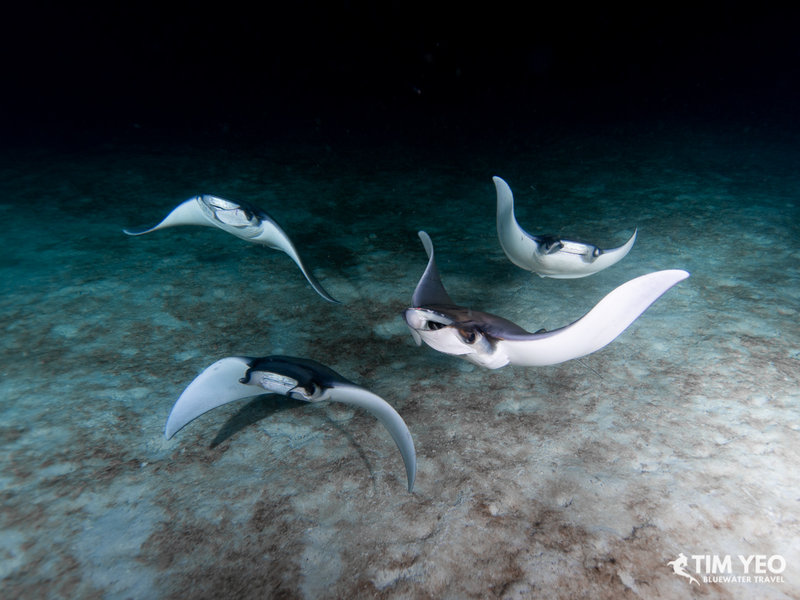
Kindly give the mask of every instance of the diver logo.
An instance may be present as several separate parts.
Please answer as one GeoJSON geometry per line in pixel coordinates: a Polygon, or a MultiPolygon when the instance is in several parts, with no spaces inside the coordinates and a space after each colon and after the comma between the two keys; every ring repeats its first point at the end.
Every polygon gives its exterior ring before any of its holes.
{"type": "MultiPolygon", "coordinates": [[[[737,555],[738,563],[734,561],[732,555],[713,555],[704,554],[690,556],[694,566],[693,570],[704,583],[785,583],[783,573],[787,566],[785,558],[780,555],[737,555]]],[[[672,567],[674,574],[688,579],[690,584],[694,583],[699,586],[701,582],[688,571],[689,558],[681,552],[675,560],[667,562],[667,566],[672,567]]]]}
{"type": "Polygon", "coordinates": [[[688,564],[688,559],[682,552],[676,559],[667,563],[667,565],[672,566],[674,574],[690,579],[690,584],[693,583],[700,585],[696,578],[686,571],[686,568],[688,564]]]}

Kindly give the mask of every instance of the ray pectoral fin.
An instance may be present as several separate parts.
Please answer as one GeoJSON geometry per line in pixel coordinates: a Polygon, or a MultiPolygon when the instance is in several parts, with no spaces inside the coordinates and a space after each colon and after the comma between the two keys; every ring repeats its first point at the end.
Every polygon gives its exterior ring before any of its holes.
{"type": "Polygon", "coordinates": [[[303,265],[301,261],[294,261],[297,263],[308,282],[317,293],[325,300],[335,304],[341,304],[341,302],[330,295],[323,287],[311,272],[303,265]]]}
{"type": "Polygon", "coordinates": [[[635,229],[632,235],[625,244],[616,248],[605,250],[603,250],[602,254],[595,259],[595,267],[599,267],[598,270],[607,268],[615,264],[624,258],[631,250],[636,240],[638,229],[635,229]]]}
{"type": "Polygon", "coordinates": [[[307,281],[320,296],[327,301],[336,304],[341,304],[341,302],[330,295],[323,287],[315,277],[303,264],[298,258],[295,262],[300,268],[307,281]]]}
{"type": "Polygon", "coordinates": [[[169,439],[184,426],[207,411],[232,401],[264,394],[265,390],[249,385],[244,385],[239,380],[245,376],[252,359],[245,357],[228,357],[215,362],[198,375],[183,392],[174,405],[168,418],[165,429],[165,436],[169,439]]]}
{"type": "Polygon", "coordinates": [[[148,233],[156,230],[174,226],[185,225],[194,225],[211,226],[212,224],[199,206],[197,197],[193,197],[180,204],[174,209],[160,222],[154,226],[122,229],[126,234],[134,236],[148,233]]]}
{"type": "Polygon", "coordinates": [[[531,262],[532,258],[539,250],[536,240],[519,226],[514,213],[514,201],[512,192],[506,181],[496,176],[492,178],[496,188],[497,205],[496,224],[499,242],[508,259],[517,266],[526,270],[535,270],[531,262]]]}
{"type": "Polygon", "coordinates": [[[130,236],[136,236],[148,233],[153,231],[159,228],[159,224],[151,226],[144,226],[128,228],[123,228],[124,233],[130,236]]]}
{"type": "Polygon", "coordinates": [[[420,306],[428,304],[442,304],[446,305],[453,304],[442,283],[435,260],[434,248],[430,236],[424,231],[419,231],[418,235],[423,244],[425,250],[429,259],[428,264],[423,274],[418,283],[412,296],[412,303],[416,306],[420,306]]]}
{"type": "Polygon", "coordinates": [[[583,356],[599,350],[614,340],[654,302],[671,287],[689,276],[684,270],[664,270],[638,277],[614,289],[583,317],[569,326],[549,332],[524,336],[511,336],[500,343],[511,364],[523,366],[539,366],[552,365],[583,356]]]}
{"type": "Polygon", "coordinates": [[[263,220],[262,225],[263,229],[262,234],[253,240],[264,244],[281,251],[288,255],[296,264],[312,287],[321,297],[330,302],[338,304],[341,302],[331,296],[323,287],[314,276],[306,267],[302,260],[293,243],[286,233],[274,222],[270,220],[263,220]]]}
{"type": "Polygon", "coordinates": [[[416,455],[413,440],[406,424],[394,408],[383,399],[375,394],[355,385],[338,383],[328,391],[327,399],[364,408],[370,412],[386,427],[400,450],[406,470],[409,491],[413,491],[416,472],[416,455]]]}
{"type": "Polygon", "coordinates": [[[598,249],[588,244],[555,238],[551,236],[531,235],[520,227],[514,215],[514,202],[511,190],[507,183],[499,177],[493,177],[497,194],[497,233],[502,249],[511,262],[519,267],[536,273],[541,276],[562,279],[580,278],[596,273],[618,262],[628,254],[636,239],[636,231],[624,245],[588,256],[586,252],[598,249]]]}

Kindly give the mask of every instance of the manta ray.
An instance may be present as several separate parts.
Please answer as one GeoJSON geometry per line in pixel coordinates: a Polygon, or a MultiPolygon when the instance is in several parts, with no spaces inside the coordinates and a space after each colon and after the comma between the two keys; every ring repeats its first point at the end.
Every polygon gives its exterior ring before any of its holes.
{"type": "Polygon", "coordinates": [[[585,315],[571,324],[551,331],[540,330],[533,333],[506,319],[492,314],[457,305],[450,297],[443,286],[435,261],[432,241],[425,231],[418,233],[430,260],[412,296],[412,306],[404,311],[404,318],[417,345],[423,343],[440,352],[461,357],[477,365],[495,370],[508,364],[522,366],[542,366],[555,364],[578,358],[599,350],[614,340],[656,300],[675,284],[690,276],[684,270],[666,270],[650,273],[633,279],[618,287],[607,295],[585,315]]]}

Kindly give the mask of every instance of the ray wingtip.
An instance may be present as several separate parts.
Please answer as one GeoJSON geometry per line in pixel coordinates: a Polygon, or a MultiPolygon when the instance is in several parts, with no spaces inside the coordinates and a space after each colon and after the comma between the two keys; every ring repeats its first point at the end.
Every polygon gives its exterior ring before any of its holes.
{"type": "Polygon", "coordinates": [[[158,226],[143,226],[141,227],[128,227],[121,229],[125,234],[129,236],[137,236],[148,233],[156,229],[158,226]]]}
{"type": "Polygon", "coordinates": [[[167,440],[174,438],[172,437],[187,423],[178,424],[174,418],[172,411],[168,417],[168,418],[164,428],[164,435],[167,440]]]}

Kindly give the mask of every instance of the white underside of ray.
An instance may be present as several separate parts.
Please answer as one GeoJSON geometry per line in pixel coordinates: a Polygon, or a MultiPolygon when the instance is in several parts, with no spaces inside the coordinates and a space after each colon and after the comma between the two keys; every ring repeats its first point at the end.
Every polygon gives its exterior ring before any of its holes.
{"type": "Polygon", "coordinates": [[[253,241],[258,241],[274,249],[281,250],[293,260],[314,290],[322,297],[330,302],[339,303],[339,301],[332,297],[322,286],[311,272],[306,268],[295,247],[288,235],[276,224],[272,222],[263,221],[263,231],[259,236],[253,239],[253,241]]]}
{"type": "Polygon", "coordinates": [[[213,222],[199,207],[197,196],[183,202],[170,212],[161,222],[156,225],[151,227],[135,228],[127,228],[122,230],[128,235],[137,236],[152,232],[157,230],[175,226],[187,225],[216,226],[213,222]]]}
{"type": "MultiPolygon", "coordinates": [[[[597,257],[587,256],[578,252],[572,252],[568,242],[564,250],[548,254],[543,251],[539,243],[529,234],[519,226],[514,214],[514,203],[512,191],[506,182],[496,175],[493,179],[497,193],[497,229],[499,241],[506,255],[512,263],[523,269],[537,273],[541,276],[562,279],[580,278],[596,273],[617,263],[628,254],[635,242],[637,234],[636,230],[625,244],[617,248],[605,250],[597,257]]],[[[573,244],[577,247],[583,245],[573,244]]]]}
{"type": "MultiPolygon", "coordinates": [[[[173,407],[166,424],[165,435],[168,439],[190,422],[205,413],[215,408],[237,400],[259,396],[270,392],[259,386],[241,383],[240,379],[244,378],[253,359],[248,357],[227,357],[217,361],[200,373],[189,385],[180,396],[173,407]]],[[[321,395],[313,400],[314,403],[327,400],[352,405],[368,410],[386,427],[399,449],[404,462],[408,480],[408,489],[412,492],[416,471],[416,455],[412,437],[405,422],[396,410],[381,397],[358,386],[338,383],[332,388],[328,389],[321,395]]]]}
{"type": "Polygon", "coordinates": [[[173,226],[192,225],[215,227],[246,241],[262,244],[285,253],[294,261],[314,290],[326,300],[335,303],[340,303],[328,293],[305,266],[289,236],[273,221],[262,218],[259,226],[245,225],[239,226],[235,224],[222,222],[212,218],[202,204],[202,196],[197,196],[182,203],[174,209],[159,223],[153,227],[122,229],[127,235],[137,236],[173,226]]]}
{"type": "Polygon", "coordinates": [[[409,491],[413,490],[416,472],[416,456],[413,440],[405,422],[393,407],[380,397],[365,389],[356,386],[338,385],[328,391],[327,399],[359,407],[365,409],[371,413],[381,422],[391,435],[401,453],[406,471],[409,491]]]}
{"type": "Polygon", "coordinates": [[[614,289],[583,317],[569,326],[550,332],[539,334],[531,334],[531,339],[511,339],[498,342],[497,351],[505,354],[508,364],[523,366],[541,366],[552,365],[587,355],[602,348],[614,340],[656,300],[675,284],[687,278],[689,274],[682,270],[663,270],[638,277],[614,289]]]}
{"type": "Polygon", "coordinates": [[[217,407],[236,400],[262,395],[266,393],[264,389],[240,383],[239,379],[244,378],[249,367],[247,358],[240,357],[228,357],[216,361],[197,376],[182,393],[173,407],[166,424],[165,435],[168,439],[187,424],[201,415],[217,407]]]}
{"type": "Polygon", "coordinates": [[[527,267],[527,270],[535,272],[541,277],[547,277],[557,279],[570,279],[586,277],[608,268],[621,260],[629,253],[635,242],[638,230],[636,230],[625,244],[617,248],[605,250],[597,257],[590,260],[586,259],[584,255],[570,252],[571,242],[564,240],[565,248],[552,254],[545,254],[537,250],[534,254],[530,264],[536,268],[527,267]]]}

